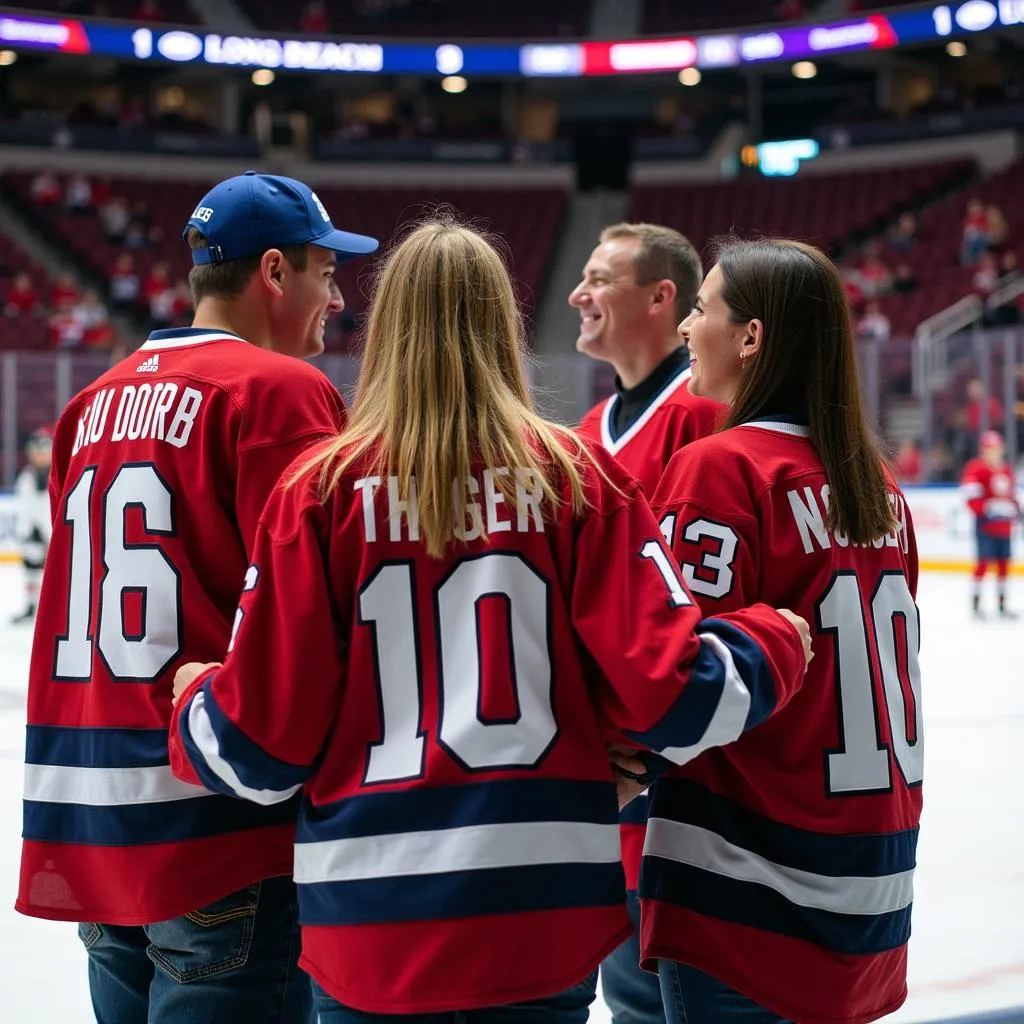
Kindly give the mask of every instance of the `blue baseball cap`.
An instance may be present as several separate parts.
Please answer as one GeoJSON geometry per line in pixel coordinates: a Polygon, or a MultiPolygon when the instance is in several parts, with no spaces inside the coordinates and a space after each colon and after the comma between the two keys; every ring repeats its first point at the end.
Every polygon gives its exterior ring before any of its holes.
{"type": "Polygon", "coordinates": [[[183,232],[184,238],[192,227],[201,232],[209,243],[208,248],[192,249],[192,260],[195,265],[222,263],[260,254],[271,248],[282,248],[312,244],[336,252],[340,261],[372,253],[379,247],[378,239],[335,229],[321,201],[307,185],[288,177],[257,173],[251,170],[221,182],[207,193],[192,213],[183,232]]]}

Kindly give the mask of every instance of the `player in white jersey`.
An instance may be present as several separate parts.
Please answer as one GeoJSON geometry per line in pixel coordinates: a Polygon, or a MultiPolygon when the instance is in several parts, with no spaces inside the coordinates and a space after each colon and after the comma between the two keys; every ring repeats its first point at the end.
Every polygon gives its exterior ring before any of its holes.
{"type": "Polygon", "coordinates": [[[52,443],[52,431],[47,427],[39,427],[29,437],[24,450],[29,463],[17,477],[14,489],[17,515],[17,535],[21,557],[25,572],[25,608],[11,621],[18,623],[32,621],[35,615],[44,562],[51,534],[51,524],[48,491],[48,479],[51,461],[52,443]]]}

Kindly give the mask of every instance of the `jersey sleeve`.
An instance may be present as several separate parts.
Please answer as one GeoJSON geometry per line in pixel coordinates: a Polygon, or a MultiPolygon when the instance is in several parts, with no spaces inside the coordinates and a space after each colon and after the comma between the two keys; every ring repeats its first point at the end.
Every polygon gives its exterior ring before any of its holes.
{"type": "Polygon", "coordinates": [[[244,412],[243,430],[239,440],[236,494],[236,514],[246,551],[252,551],[258,521],[271,492],[286,468],[315,442],[340,432],[346,423],[346,412],[340,395],[323,375],[309,367],[296,367],[302,372],[263,382],[259,393],[244,412]]]}
{"type": "MultiPolygon", "coordinates": [[[[758,583],[758,549],[760,532],[756,517],[734,500],[735,490],[726,491],[716,485],[722,473],[715,474],[713,463],[697,449],[684,449],[673,457],[652,500],[652,507],[685,581],[706,613],[719,614],[743,608],[752,602],[758,583]]],[[[736,478],[729,473],[729,479],[735,483],[736,478]]]]}
{"type": "Polygon", "coordinates": [[[303,786],[331,728],[340,699],[344,671],[332,617],[332,606],[322,545],[322,531],[314,521],[327,517],[322,505],[302,505],[302,485],[276,488],[257,532],[253,561],[247,573],[231,644],[223,666],[196,680],[176,704],[170,727],[170,759],[176,777],[211,790],[267,805],[287,800],[303,786]]]}
{"type": "Polygon", "coordinates": [[[635,488],[618,510],[587,517],[578,537],[571,603],[573,626],[600,671],[593,684],[595,702],[611,737],[653,751],[674,764],[684,764],[709,747],[727,744],[786,704],[804,680],[804,654],[797,631],[776,612],[762,604],[705,621],[678,573],[646,500],[635,488]]]}

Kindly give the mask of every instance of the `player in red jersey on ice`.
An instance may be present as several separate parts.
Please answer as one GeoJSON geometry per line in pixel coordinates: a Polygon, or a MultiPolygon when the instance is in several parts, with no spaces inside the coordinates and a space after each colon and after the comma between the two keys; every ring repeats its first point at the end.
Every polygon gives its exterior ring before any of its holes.
{"type": "Polygon", "coordinates": [[[157,331],[136,351],[71,400],[56,429],[50,486],[54,528],[43,584],[30,666],[22,865],[17,910],[32,916],[77,922],[88,953],[90,988],[98,1024],[305,1024],[313,1018],[311,986],[296,966],[298,931],[291,848],[297,805],[257,808],[182,784],[171,775],[167,742],[174,671],[186,658],[216,658],[227,645],[261,510],[281,471],[312,443],[338,431],[346,421],[342,399],[324,375],[300,359],[322,351],[325,319],[344,308],[333,274],[337,260],[374,251],[376,240],[335,230],[317,196],[299,181],[251,172],[218,184],[197,206],[185,230],[195,263],[190,279],[197,307],[192,328],[157,331]]]}
{"type": "Polygon", "coordinates": [[[303,794],[294,856],[303,930],[303,965],[317,981],[321,1024],[381,1019],[434,1022],[465,1010],[467,1021],[577,1024],[585,1020],[595,991],[594,969],[629,933],[617,821],[617,799],[604,739],[651,747],[680,764],[711,743],[726,742],[786,704],[802,682],[807,652],[792,619],[762,605],[703,622],[681,582],[640,488],[604,451],[541,419],[532,407],[522,365],[523,331],[511,279],[498,254],[481,236],[448,220],[415,228],[385,265],[370,312],[365,354],[350,424],[340,437],[299,460],[267,503],[239,611],[233,647],[222,668],[191,664],[178,671],[171,762],[178,777],[269,806],[303,794]]]}
{"type": "MultiPolygon", "coordinates": [[[[589,411],[580,423],[578,432],[602,444],[643,486],[650,500],[670,459],[683,445],[713,432],[724,411],[720,405],[689,392],[689,354],[675,328],[692,308],[703,277],[700,256],[686,238],[673,229],[659,225],[622,223],[606,228],[584,269],[582,280],[569,296],[569,304],[579,309],[581,321],[577,348],[592,358],[609,362],[616,370],[615,393],[589,411]]],[[[658,1024],[665,1021],[658,976],[640,969],[638,881],[647,810],[647,798],[641,795],[624,808],[621,817],[621,835],[629,914],[636,930],[601,966],[602,993],[612,1012],[613,1024],[658,1024]]]]}
{"type": "Polygon", "coordinates": [[[783,710],[730,745],[710,751],[654,783],[641,879],[643,963],[659,970],[668,1024],[790,1020],[808,1024],[869,1021],[895,1010],[906,998],[906,968],[923,767],[916,543],[905,499],[884,464],[860,397],[855,346],[841,280],[831,262],[814,247],[781,239],[725,244],[680,332],[691,350],[693,391],[732,406],[724,430],[685,448],[671,462],[651,503],[704,615],[718,615],[759,601],[791,607],[811,623],[814,655],[803,688],[783,710]]]}
{"type": "Polygon", "coordinates": [[[972,609],[976,617],[983,617],[980,606],[982,582],[990,566],[995,566],[997,580],[998,612],[1001,617],[1015,619],[1019,616],[1007,607],[1007,581],[1011,556],[1012,532],[1021,512],[1012,468],[1006,463],[1004,439],[998,432],[991,430],[983,433],[979,440],[979,456],[968,462],[962,473],[961,490],[975,519],[976,545],[976,562],[973,574],[972,609]]]}

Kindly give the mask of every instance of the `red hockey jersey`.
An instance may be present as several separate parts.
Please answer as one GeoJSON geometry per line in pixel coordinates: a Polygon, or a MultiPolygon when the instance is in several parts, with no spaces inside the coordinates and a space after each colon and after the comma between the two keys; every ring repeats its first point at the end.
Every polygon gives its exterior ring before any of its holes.
{"type": "Polygon", "coordinates": [[[306,970],[341,1002],[365,1011],[394,1014],[489,1006],[550,995],[582,980],[628,933],[614,788],[604,740],[651,746],[680,764],[712,742],[725,742],[787,702],[803,678],[803,658],[795,630],[764,605],[704,623],[681,582],[640,488],[603,451],[594,451],[609,481],[588,467],[589,514],[546,519],[534,471],[500,466],[454,482],[481,511],[489,537],[467,516],[445,558],[430,559],[419,542],[415,505],[399,495],[398,481],[353,464],[324,504],[308,482],[276,491],[265,511],[239,612],[239,629],[224,667],[196,680],[178,702],[171,730],[172,767],[179,778],[268,805],[304,790],[295,854],[306,970]],[[517,500],[505,501],[494,480],[514,474],[517,500]]]}
{"type": "MultiPolygon", "coordinates": [[[[661,387],[651,391],[647,405],[620,434],[615,428],[622,397],[616,393],[596,406],[583,417],[577,432],[599,442],[643,485],[648,499],[653,495],[664,471],[673,455],[689,442],[713,433],[725,411],[723,406],[690,393],[688,385],[691,374],[689,363],[682,350],[676,350],[684,357],[676,362],[676,372],[668,374],[661,387]]],[[[645,792],[624,808],[620,815],[622,852],[627,889],[635,891],[638,886],[641,857],[645,837],[648,799],[645,792]]]]}
{"type": "Polygon", "coordinates": [[[300,361],[257,348],[226,332],[189,329],[155,332],[137,352],[107,372],[70,402],[56,429],[50,485],[54,527],[43,584],[30,666],[22,865],[17,909],[30,916],[131,925],[164,920],[195,909],[261,878],[290,873],[296,804],[264,810],[176,781],[169,767],[167,737],[174,672],[184,660],[220,658],[227,644],[260,513],[279,475],[300,451],[343,426],[344,408],[336,391],[318,370],[300,361]]]}
{"type": "Polygon", "coordinates": [[[978,529],[990,537],[1007,538],[1012,535],[1014,524],[1021,512],[1012,469],[1007,465],[994,469],[979,457],[968,462],[961,477],[961,490],[970,510],[976,516],[978,529]]]}
{"type": "Polygon", "coordinates": [[[688,362],[653,397],[644,412],[620,435],[615,430],[615,410],[622,398],[615,393],[591,409],[580,421],[578,432],[599,442],[634,476],[643,484],[648,500],[652,496],[669,461],[678,450],[691,442],[714,432],[724,409],[717,403],[691,394],[688,387],[691,372],[688,362]]]}
{"type": "Polygon", "coordinates": [[[873,544],[857,547],[825,527],[829,487],[805,426],[764,419],[690,445],[670,463],[653,504],[702,612],[713,616],[758,601],[790,608],[811,622],[814,654],[803,688],[785,709],[729,746],[712,750],[654,785],[641,879],[644,965],[665,957],[703,969],[775,1013],[803,1024],[869,1021],[895,1010],[906,996],[906,967],[923,765],[916,544],[907,505],[894,481],[889,494],[899,527],[873,544]]]}

